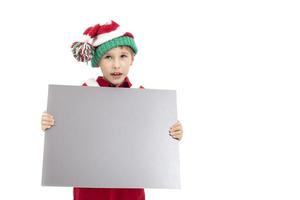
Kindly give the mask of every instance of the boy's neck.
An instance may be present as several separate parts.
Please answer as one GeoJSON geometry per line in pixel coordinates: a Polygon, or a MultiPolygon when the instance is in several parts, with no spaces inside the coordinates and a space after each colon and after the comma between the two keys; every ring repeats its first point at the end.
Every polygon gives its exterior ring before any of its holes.
{"type": "Polygon", "coordinates": [[[130,82],[128,77],[126,77],[122,83],[117,85],[115,85],[111,83],[103,77],[101,76],[99,76],[96,81],[97,81],[100,86],[103,87],[117,87],[130,88],[132,84],[130,83],[132,82],[130,82]]]}

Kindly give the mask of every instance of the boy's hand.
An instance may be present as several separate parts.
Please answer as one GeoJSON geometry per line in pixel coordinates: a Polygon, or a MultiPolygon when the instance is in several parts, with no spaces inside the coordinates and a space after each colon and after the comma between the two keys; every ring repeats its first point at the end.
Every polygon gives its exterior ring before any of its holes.
{"type": "Polygon", "coordinates": [[[47,112],[43,112],[41,122],[41,127],[44,132],[47,129],[51,128],[54,124],[54,117],[48,113],[47,112]]]}
{"type": "Polygon", "coordinates": [[[181,123],[178,120],[174,125],[173,124],[169,130],[170,135],[169,133],[169,135],[173,137],[174,139],[181,140],[183,136],[183,131],[181,123]]]}

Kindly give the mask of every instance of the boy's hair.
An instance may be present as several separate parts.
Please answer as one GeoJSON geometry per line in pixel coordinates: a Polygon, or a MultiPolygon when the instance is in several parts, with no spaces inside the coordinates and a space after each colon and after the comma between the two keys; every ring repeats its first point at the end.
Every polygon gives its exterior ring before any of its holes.
{"type": "Polygon", "coordinates": [[[134,56],[138,50],[134,41],[134,38],[132,34],[128,32],[122,31],[117,23],[112,21],[103,25],[98,24],[85,30],[84,34],[84,38],[82,42],[74,42],[71,47],[73,54],[77,61],[83,62],[87,62],[91,60],[92,67],[98,67],[98,64],[104,54],[108,51],[116,47],[123,46],[128,46],[132,51],[134,56]]]}

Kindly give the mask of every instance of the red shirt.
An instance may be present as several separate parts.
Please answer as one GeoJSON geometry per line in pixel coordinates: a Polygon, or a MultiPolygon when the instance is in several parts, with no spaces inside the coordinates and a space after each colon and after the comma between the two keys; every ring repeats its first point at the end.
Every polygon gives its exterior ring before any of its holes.
{"type": "MultiPolygon", "coordinates": [[[[81,188],[75,187],[73,191],[74,199],[75,200],[145,200],[145,193],[143,188],[129,188],[131,189],[123,188],[81,188]]],[[[113,85],[102,77],[99,76],[96,80],[100,87],[114,87],[114,85],[113,85]]],[[[124,81],[119,87],[121,87],[130,88],[132,84],[130,82],[127,76],[124,81]]],[[[83,86],[87,86],[86,82],[85,84],[84,82],[83,86]]]]}

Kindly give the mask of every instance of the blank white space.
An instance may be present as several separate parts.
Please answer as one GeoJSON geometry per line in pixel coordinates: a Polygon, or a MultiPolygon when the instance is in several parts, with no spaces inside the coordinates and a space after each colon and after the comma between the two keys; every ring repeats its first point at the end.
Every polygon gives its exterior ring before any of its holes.
{"type": "Polygon", "coordinates": [[[15,0],[0,2],[1,35],[0,39],[1,71],[1,103],[0,150],[1,164],[0,177],[1,197],[5,199],[72,199],[72,190],[68,188],[49,188],[40,186],[41,178],[43,143],[43,134],[40,128],[40,118],[42,111],[46,109],[47,85],[52,84],[80,85],[90,77],[97,77],[99,70],[76,62],[72,56],[69,48],[72,42],[81,37],[82,33],[87,27],[107,19],[114,19],[134,34],[139,50],[129,76],[133,83],[149,88],[177,89],[178,101],[178,116],[184,127],[184,138],[180,146],[181,154],[182,190],[146,190],[146,199],[201,199],[205,200],[226,199],[234,200],[247,199],[299,199],[300,174],[299,147],[300,94],[299,96],[300,36],[299,21],[300,17],[298,1],[272,1],[268,0],[240,1],[191,1],[59,1],[15,0]]]}

